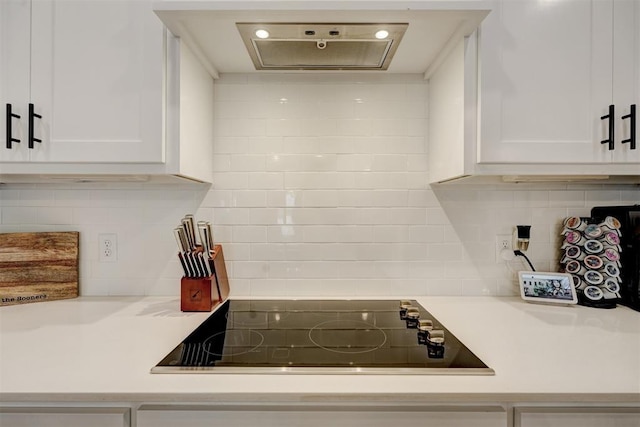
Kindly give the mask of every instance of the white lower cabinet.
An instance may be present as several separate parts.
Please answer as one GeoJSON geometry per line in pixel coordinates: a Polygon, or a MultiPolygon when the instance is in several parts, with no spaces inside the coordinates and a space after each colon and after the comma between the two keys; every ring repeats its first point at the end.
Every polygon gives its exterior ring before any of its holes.
{"type": "Polygon", "coordinates": [[[265,426],[291,427],[295,426],[316,427],[332,426],[341,427],[361,426],[366,427],[409,425],[425,427],[467,427],[472,425],[476,427],[507,427],[507,413],[501,406],[474,407],[458,406],[397,406],[393,407],[376,405],[352,407],[324,406],[254,406],[183,406],[173,405],[157,406],[143,405],[137,413],[137,427],[171,427],[175,426],[188,427],[242,426],[253,427],[258,425],[265,426]]]}
{"type": "Polygon", "coordinates": [[[515,409],[515,427],[640,427],[640,407],[633,407],[631,408],[621,407],[520,407],[515,409]]]}
{"type": "Polygon", "coordinates": [[[131,423],[131,410],[127,407],[7,407],[0,407],[0,426],[5,427],[129,427],[131,423]]]}

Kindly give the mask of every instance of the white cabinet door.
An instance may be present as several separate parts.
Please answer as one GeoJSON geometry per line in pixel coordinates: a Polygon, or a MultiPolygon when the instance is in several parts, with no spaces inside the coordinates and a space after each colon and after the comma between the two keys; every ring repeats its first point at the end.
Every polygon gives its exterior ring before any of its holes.
{"type": "Polygon", "coordinates": [[[15,407],[13,408],[0,408],[0,426],[15,427],[123,427],[129,427],[131,423],[130,408],[86,408],[82,407],[72,408],[44,407],[35,408],[29,407],[15,407]]]}
{"type": "Polygon", "coordinates": [[[22,162],[30,160],[26,140],[27,107],[29,95],[29,49],[30,39],[29,28],[31,4],[29,0],[1,0],[0,5],[0,105],[1,109],[0,118],[0,162],[22,162]],[[10,122],[12,130],[10,139],[15,138],[21,142],[11,141],[9,149],[7,145],[7,104],[11,105],[12,113],[21,117],[11,117],[10,122]]]}
{"type": "Polygon", "coordinates": [[[613,162],[618,163],[638,163],[638,174],[640,174],[640,2],[636,0],[615,0],[614,5],[614,79],[613,94],[616,111],[616,138],[613,162]],[[635,150],[631,149],[630,143],[622,143],[620,141],[631,138],[631,119],[622,120],[621,117],[630,114],[630,107],[634,103],[636,107],[635,113],[636,129],[635,136],[636,146],[635,150]]]}
{"type": "Polygon", "coordinates": [[[189,407],[182,409],[178,407],[161,409],[156,408],[149,410],[142,409],[137,412],[137,427],[172,427],[176,426],[189,427],[241,426],[288,427],[323,427],[327,426],[344,427],[375,427],[405,425],[412,425],[424,427],[467,427],[471,425],[478,427],[507,427],[506,413],[500,408],[488,407],[485,411],[476,407],[472,409],[463,407],[430,409],[426,408],[411,408],[404,411],[400,407],[392,411],[387,411],[375,406],[354,409],[318,408],[298,408],[294,406],[287,410],[272,408],[268,410],[257,410],[250,408],[220,409],[189,407]]]}
{"type": "Polygon", "coordinates": [[[481,36],[481,132],[478,155],[478,163],[574,163],[609,162],[612,153],[600,142],[608,132],[606,123],[600,120],[612,101],[612,1],[592,0],[566,0],[557,2],[545,0],[502,1],[483,24],[481,36]]]}
{"type": "Polygon", "coordinates": [[[640,408],[598,408],[585,407],[581,408],[515,408],[515,421],[514,425],[517,427],[640,427],[640,408]]]}
{"type": "Polygon", "coordinates": [[[70,0],[34,1],[32,6],[31,101],[42,118],[36,121],[35,136],[43,141],[32,150],[31,160],[41,162],[161,162],[165,159],[162,139],[162,94],[163,28],[159,19],[154,15],[150,1],[70,0]]]}

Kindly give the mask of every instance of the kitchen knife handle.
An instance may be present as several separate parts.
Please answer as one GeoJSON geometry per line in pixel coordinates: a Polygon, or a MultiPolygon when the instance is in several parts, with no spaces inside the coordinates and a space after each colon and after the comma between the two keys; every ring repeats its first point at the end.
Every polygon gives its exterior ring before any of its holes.
{"type": "Polygon", "coordinates": [[[194,264],[194,260],[193,259],[190,252],[184,252],[183,255],[189,271],[189,273],[188,277],[193,278],[198,277],[198,273],[196,268],[194,264]]]}
{"type": "Polygon", "coordinates": [[[190,272],[184,259],[182,254],[180,253],[178,253],[178,257],[182,267],[184,275],[184,277],[190,277],[190,272]]]}
{"type": "Polygon", "coordinates": [[[214,241],[213,236],[212,227],[210,222],[206,222],[207,232],[208,242],[210,250],[211,251],[213,252],[214,250],[214,241]]]}
{"type": "Polygon", "coordinates": [[[208,235],[207,226],[205,221],[199,221],[197,224],[198,232],[204,253],[205,256],[208,260],[211,256],[211,252],[212,248],[210,247],[210,243],[208,235]]]}
{"type": "Polygon", "coordinates": [[[191,214],[185,215],[185,217],[187,223],[187,227],[188,227],[191,240],[191,244],[193,249],[197,248],[198,242],[196,230],[194,216],[191,214]]]}
{"type": "Polygon", "coordinates": [[[20,115],[13,113],[11,104],[7,102],[6,107],[6,148],[11,150],[12,146],[12,142],[20,143],[20,140],[13,137],[12,134],[12,118],[20,118],[20,115]]]}
{"type": "Polygon", "coordinates": [[[42,143],[42,139],[35,138],[34,133],[35,135],[35,128],[34,119],[36,118],[40,119],[43,117],[35,112],[35,108],[33,103],[29,103],[29,107],[28,134],[28,147],[33,150],[34,146],[34,142],[42,143]]]}
{"type": "Polygon", "coordinates": [[[630,104],[630,113],[621,117],[621,120],[630,119],[630,137],[621,141],[622,144],[629,143],[631,151],[636,149],[636,104],[630,104]]]}

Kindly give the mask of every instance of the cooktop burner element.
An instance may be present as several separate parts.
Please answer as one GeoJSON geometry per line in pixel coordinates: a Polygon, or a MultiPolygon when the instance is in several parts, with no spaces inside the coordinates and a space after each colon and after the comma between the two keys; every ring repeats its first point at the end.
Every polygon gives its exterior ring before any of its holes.
{"type": "Polygon", "coordinates": [[[488,367],[427,311],[415,301],[365,300],[232,300],[224,303],[156,366],[152,368],[151,373],[281,373],[327,374],[332,373],[399,374],[459,374],[490,375],[495,372],[488,367]]]}

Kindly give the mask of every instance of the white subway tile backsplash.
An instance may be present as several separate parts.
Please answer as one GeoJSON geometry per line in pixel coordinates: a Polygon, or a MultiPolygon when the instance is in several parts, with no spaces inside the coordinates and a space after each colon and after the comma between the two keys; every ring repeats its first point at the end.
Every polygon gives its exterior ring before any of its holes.
{"type": "Polygon", "coordinates": [[[303,194],[305,194],[305,200],[309,192],[305,192],[301,190],[269,190],[267,193],[267,207],[303,207],[303,194]]]}
{"type": "Polygon", "coordinates": [[[221,225],[249,225],[250,209],[246,208],[220,208],[215,210],[215,214],[214,219],[216,224],[221,225]]]}
{"type": "MultiPolygon", "coordinates": [[[[78,190],[61,189],[48,192],[47,200],[54,196],[56,206],[76,207],[84,207],[92,204],[92,200],[99,200],[99,198],[92,197],[91,190],[78,190]]],[[[31,192],[23,192],[24,195],[33,201],[41,191],[34,190],[34,195],[26,196],[31,192]]],[[[125,194],[116,191],[115,198],[117,200],[121,200],[126,198],[125,194]]],[[[105,194],[99,194],[106,197],[114,193],[109,192],[105,192],[105,194]]],[[[30,201],[25,200],[25,205],[33,205],[30,201]]]]}
{"type": "Polygon", "coordinates": [[[265,225],[286,224],[295,224],[292,217],[293,209],[281,208],[275,208],[257,209],[249,209],[249,218],[247,224],[265,225]]]}
{"type": "Polygon", "coordinates": [[[418,190],[408,190],[408,205],[418,207],[436,207],[441,206],[439,202],[433,191],[429,189],[422,189],[418,190]]]}
{"type": "Polygon", "coordinates": [[[233,206],[238,207],[267,207],[267,190],[238,190],[233,192],[232,196],[232,200],[233,206]]]}
{"type": "Polygon", "coordinates": [[[337,168],[337,156],[334,154],[313,154],[297,155],[275,154],[268,157],[266,161],[266,170],[273,171],[335,171],[337,168]]]}
{"type": "Polygon", "coordinates": [[[73,224],[72,217],[72,208],[68,207],[50,207],[46,209],[40,209],[36,211],[36,216],[34,222],[38,224],[47,225],[69,225],[73,224]]]}
{"type": "Polygon", "coordinates": [[[231,170],[231,156],[227,154],[220,154],[215,157],[212,162],[212,167],[214,171],[221,172],[227,172],[231,170]]]}
{"type": "Polygon", "coordinates": [[[267,160],[264,155],[238,155],[230,156],[230,170],[236,172],[259,172],[266,171],[266,166],[267,160]]]}
{"type": "Polygon", "coordinates": [[[444,226],[420,225],[416,226],[409,226],[409,241],[416,243],[420,242],[429,243],[433,243],[446,242],[444,232],[444,226]]]}
{"type": "Polygon", "coordinates": [[[347,172],[286,172],[284,178],[284,186],[288,189],[349,189],[354,188],[357,175],[353,173],[347,172]]]}
{"type": "Polygon", "coordinates": [[[322,278],[339,278],[339,267],[340,263],[335,261],[310,261],[280,262],[276,261],[271,263],[269,269],[269,278],[291,279],[309,278],[313,279],[322,278]]]}
{"type": "Polygon", "coordinates": [[[621,202],[621,195],[619,191],[612,191],[600,190],[598,191],[591,191],[586,193],[586,204],[589,206],[594,206],[619,205],[621,202]]]}
{"type": "Polygon", "coordinates": [[[530,208],[549,207],[549,195],[548,191],[513,191],[513,207],[526,207],[530,208]]]}
{"type": "MultiPolygon", "coordinates": [[[[215,165],[219,156],[223,162],[228,162],[228,165],[222,169],[214,169],[215,171],[220,172],[228,171],[230,167],[230,163],[231,159],[230,155],[246,153],[251,146],[253,148],[257,146],[264,145],[264,143],[260,144],[261,138],[236,137],[232,136],[218,136],[216,139],[216,155],[213,161],[215,165]]],[[[255,152],[252,148],[252,152],[255,152]]]]}
{"type": "Polygon", "coordinates": [[[349,206],[349,203],[341,203],[341,195],[345,192],[343,191],[339,193],[332,190],[308,190],[304,192],[304,199],[300,197],[303,201],[303,207],[326,207],[349,206]]]}
{"type": "MultiPolygon", "coordinates": [[[[409,198],[410,192],[405,189],[393,189],[389,190],[381,189],[376,189],[372,191],[364,190],[359,190],[350,193],[356,193],[358,198],[362,202],[356,206],[365,207],[397,207],[412,206],[409,202],[409,198]]],[[[341,205],[350,204],[346,199],[341,205]]],[[[350,192],[345,192],[344,195],[348,197],[350,192]]]]}
{"type": "Polygon", "coordinates": [[[32,225],[37,223],[36,221],[38,209],[34,207],[11,206],[7,206],[2,208],[2,224],[12,225],[13,224],[19,225],[22,224],[32,225]]]}
{"type": "Polygon", "coordinates": [[[333,242],[344,243],[359,243],[372,241],[373,237],[373,228],[370,226],[364,226],[360,225],[354,226],[339,226],[308,226],[303,228],[303,239],[305,243],[329,243],[333,242]]]}
{"type": "Polygon", "coordinates": [[[346,100],[342,102],[336,102],[333,100],[321,100],[314,104],[314,108],[308,111],[306,117],[332,118],[333,119],[350,119],[358,117],[356,112],[357,108],[360,104],[354,101],[346,100]]]}
{"type": "Polygon", "coordinates": [[[565,218],[570,215],[570,214],[567,208],[552,207],[548,208],[540,208],[531,210],[531,224],[535,226],[545,226],[555,225],[559,221],[565,218]]]}
{"type": "Polygon", "coordinates": [[[282,152],[293,154],[315,154],[322,153],[349,154],[354,152],[355,138],[339,137],[334,136],[335,132],[330,135],[317,135],[310,137],[283,137],[282,152]]]}
{"type": "Polygon", "coordinates": [[[216,188],[221,189],[249,189],[249,174],[242,172],[214,172],[213,177],[214,184],[216,188]]]}
{"type": "Polygon", "coordinates": [[[249,225],[247,226],[234,226],[232,229],[232,238],[234,242],[245,242],[249,243],[256,242],[267,242],[267,226],[253,226],[249,225]]]}
{"type": "Polygon", "coordinates": [[[234,267],[234,276],[242,279],[267,278],[269,273],[271,263],[268,263],[264,261],[236,261],[233,263],[234,267]]]}
{"type": "Polygon", "coordinates": [[[230,241],[223,241],[218,238],[218,243],[223,244],[224,250],[225,261],[235,261],[231,263],[233,269],[237,261],[251,261],[251,245],[248,243],[226,243],[230,241]]]}
{"type": "Polygon", "coordinates": [[[549,194],[549,206],[552,207],[580,207],[585,206],[585,191],[551,191],[549,194]]]}
{"type": "MultiPolygon", "coordinates": [[[[268,132],[269,126],[275,121],[267,119],[255,119],[244,118],[240,119],[214,120],[214,124],[217,125],[223,123],[227,123],[227,126],[222,127],[225,133],[220,136],[239,136],[250,137],[273,136],[268,132]]],[[[215,133],[215,125],[214,127],[214,135],[215,133]]]]}
{"type": "Polygon", "coordinates": [[[288,137],[305,135],[302,129],[300,121],[295,119],[268,119],[266,122],[265,129],[262,134],[271,137],[288,137]]]}
{"type": "Polygon", "coordinates": [[[408,189],[408,174],[399,172],[372,172],[365,174],[354,174],[355,180],[353,187],[357,188],[368,189],[408,189]]]}
{"type": "MultiPolygon", "coordinates": [[[[427,281],[427,289],[426,291],[427,295],[436,296],[463,296],[463,281],[459,279],[438,279],[436,278],[431,280],[427,281]]],[[[471,288],[470,291],[474,291],[471,288]]]]}
{"type": "Polygon", "coordinates": [[[408,136],[408,125],[407,120],[401,119],[395,119],[380,119],[372,121],[370,125],[370,130],[371,134],[381,136],[408,136]]]}
{"type": "Polygon", "coordinates": [[[248,175],[248,186],[250,189],[279,190],[284,189],[284,174],[281,172],[249,172],[248,175]]]}
{"type": "Polygon", "coordinates": [[[210,207],[234,207],[233,190],[221,190],[213,189],[208,192],[203,201],[201,206],[210,207]]]}
{"type": "Polygon", "coordinates": [[[463,249],[462,244],[458,243],[444,243],[440,244],[431,244],[427,246],[427,252],[426,256],[429,261],[442,261],[446,262],[451,261],[460,261],[463,257],[463,249]]]}
{"type": "Polygon", "coordinates": [[[341,154],[337,156],[336,163],[336,169],[339,171],[355,171],[364,172],[371,171],[373,167],[374,156],[367,154],[341,154]]]}
{"type": "Polygon", "coordinates": [[[14,190],[6,188],[0,188],[1,193],[0,194],[0,208],[4,206],[25,206],[24,202],[20,198],[20,191],[16,189],[14,190]]]}
{"type": "Polygon", "coordinates": [[[72,220],[74,224],[84,225],[93,224],[107,224],[111,223],[109,217],[109,213],[106,209],[102,208],[94,208],[72,207],[72,220]]]}
{"type": "Polygon", "coordinates": [[[431,225],[446,225],[450,224],[449,219],[447,215],[443,209],[439,207],[430,207],[426,209],[426,224],[431,225]]]}
{"type": "Polygon", "coordinates": [[[409,227],[401,226],[388,226],[382,225],[378,226],[372,227],[373,233],[373,240],[377,242],[409,242],[411,237],[411,230],[409,227]]]}
{"type": "Polygon", "coordinates": [[[267,226],[267,242],[279,243],[290,242],[288,243],[303,242],[304,240],[304,226],[282,225],[276,226],[267,226]]]}
{"type": "Polygon", "coordinates": [[[214,176],[212,187],[161,187],[121,185],[12,185],[0,187],[0,232],[70,230],[81,231],[81,293],[85,295],[178,295],[181,272],[172,230],[187,212],[212,223],[215,242],[223,245],[233,296],[324,296],[517,295],[512,271],[527,268],[519,258],[508,266],[494,262],[495,234],[511,234],[517,224],[532,224],[532,238],[529,255],[538,269],[557,269],[560,221],[568,215],[588,216],[592,206],[640,203],[640,188],[541,183],[493,186],[469,185],[427,185],[428,86],[421,75],[329,74],[253,74],[223,75],[215,81],[213,158],[214,176]],[[118,234],[118,260],[115,264],[98,262],[98,236],[101,232],[118,234]]]}
{"type": "Polygon", "coordinates": [[[371,169],[372,171],[381,172],[406,172],[408,169],[408,155],[395,154],[393,155],[377,155],[373,156],[373,161],[371,169]]]}
{"type": "Polygon", "coordinates": [[[290,209],[287,216],[288,216],[293,224],[309,225],[322,225],[326,224],[331,225],[345,225],[358,224],[358,215],[360,211],[355,208],[312,208],[290,209]]]}
{"type": "Polygon", "coordinates": [[[301,130],[300,135],[302,137],[310,137],[314,138],[321,137],[332,137],[338,134],[338,119],[332,118],[314,118],[310,119],[306,118],[296,120],[300,123],[301,130]]]}
{"type": "Polygon", "coordinates": [[[620,191],[621,205],[627,205],[640,204],[640,189],[636,188],[634,189],[625,189],[620,191]]]}

